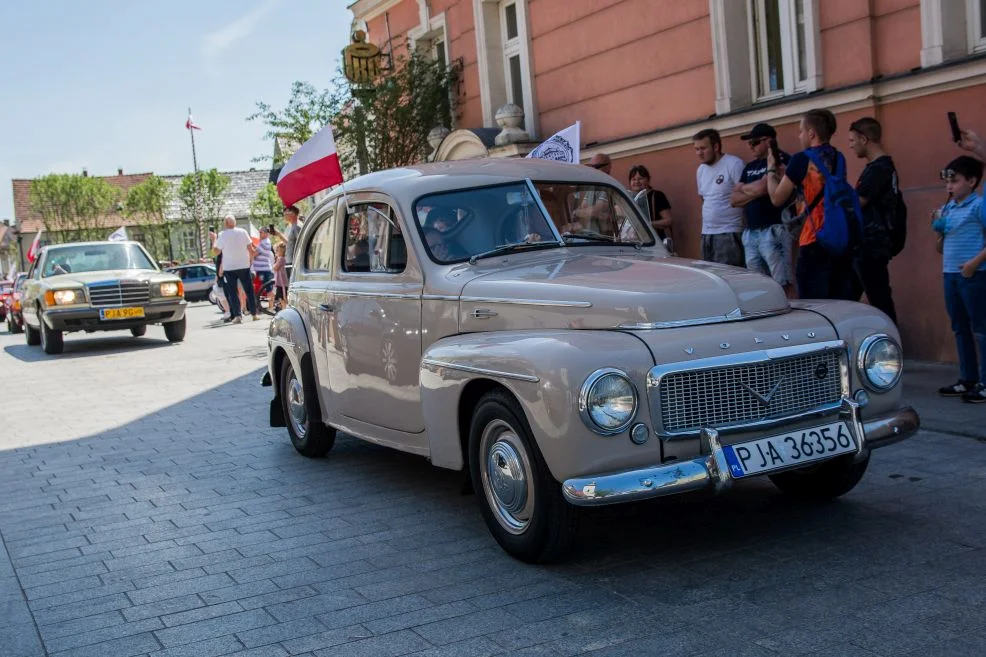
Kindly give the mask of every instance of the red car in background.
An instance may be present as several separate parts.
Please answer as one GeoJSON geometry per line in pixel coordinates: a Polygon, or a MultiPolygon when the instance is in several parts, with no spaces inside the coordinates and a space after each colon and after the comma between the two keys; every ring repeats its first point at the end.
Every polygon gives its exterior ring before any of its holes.
{"type": "Polygon", "coordinates": [[[23,318],[21,302],[23,284],[27,277],[26,272],[17,275],[14,282],[5,281],[0,284],[0,321],[6,320],[9,333],[15,334],[23,332],[23,318]]]}

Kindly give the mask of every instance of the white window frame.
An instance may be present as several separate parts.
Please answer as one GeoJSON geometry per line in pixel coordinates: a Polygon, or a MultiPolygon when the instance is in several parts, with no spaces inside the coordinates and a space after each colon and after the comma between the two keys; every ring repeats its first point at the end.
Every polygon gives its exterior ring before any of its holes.
{"type": "Polygon", "coordinates": [[[796,14],[792,0],[779,0],[784,9],[782,16],[782,53],[786,53],[784,65],[785,82],[782,89],[763,95],[759,87],[760,75],[758,68],[758,32],[754,24],[754,3],[763,6],[762,0],[709,0],[713,48],[713,59],[716,82],[716,114],[726,114],[764,101],[802,93],[810,93],[823,88],[821,41],[819,29],[819,0],[804,0],[805,39],[804,50],[806,76],[805,80],[797,80],[797,67],[796,14]]]}
{"type": "Polygon", "coordinates": [[[983,7],[980,0],[920,0],[922,40],[921,63],[923,67],[930,67],[977,53],[986,52],[986,35],[980,34],[980,13],[983,7]]]}
{"type": "Polygon", "coordinates": [[[968,7],[967,11],[969,51],[972,53],[982,52],[986,51],[986,31],[982,30],[983,22],[983,13],[986,12],[986,0],[967,0],[968,7]]]}
{"type": "Polygon", "coordinates": [[[777,90],[766,89],[763,85],[769,78],[767,31],[765,22],[766,4],[769,0],[747,0],[747,22],[751,46],[750,51],[751,81],[753,85],[753,96],[758,100],[769,100],[798,93],[803,93],[809,90],[813,56],[813,33],[818,22],[814,19],[813,4],[812,0],[777,0],[780,28],[783,77],[777,90]],[[804,51],[806,75],[805,79],[799,79],[800,65],[798,54],[798,31],[796,5],[799,1],[804,4],[805,38],[804,51]]]}
{"type": "Polygon", "coordinates": [[[535,140],[537,129],[537,111],[533,80],[533,67],[530,44],[527,0],[473,0],[477,45],[477,53],[483,121],[485,127],[496,127],[495,112],[508,101],[512,94],[510,89],[509,58],[516,55],[520,56],[521,82],[523,101],[525,131],[535,140]],[[518,35],[507,43],[504,15],[505,8],[509,3],[516,6],[518,35]]]}

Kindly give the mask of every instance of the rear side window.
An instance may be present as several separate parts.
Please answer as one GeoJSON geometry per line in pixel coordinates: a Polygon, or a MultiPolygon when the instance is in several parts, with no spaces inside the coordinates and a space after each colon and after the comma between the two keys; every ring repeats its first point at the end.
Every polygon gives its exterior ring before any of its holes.
{"type": "Polygon", "coordinates": [[[305,268],[310,271],[331,271],[332,257],[332,229],[334,212],[330,211],[325,216],[324,220],[318,225],[312,238],[308,243],[305,258],[305,268]]]}

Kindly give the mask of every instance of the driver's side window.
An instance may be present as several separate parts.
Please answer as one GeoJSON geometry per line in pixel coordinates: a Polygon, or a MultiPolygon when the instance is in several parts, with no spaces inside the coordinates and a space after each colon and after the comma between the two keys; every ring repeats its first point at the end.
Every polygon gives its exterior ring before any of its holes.
{"type": "Polygon", "coordinates": [[[343,270],[347,272],[400,273],[406,268],[407,254],[405,239],[398,220],[392,209],[386,203],[367,203],[352,206],[346,222],[343,262],[343,270]]]}

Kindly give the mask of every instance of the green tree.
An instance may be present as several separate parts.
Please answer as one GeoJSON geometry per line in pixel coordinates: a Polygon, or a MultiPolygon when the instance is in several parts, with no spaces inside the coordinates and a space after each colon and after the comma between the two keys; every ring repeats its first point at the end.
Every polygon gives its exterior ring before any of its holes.
{"type": "Polygon", "coordinates": [[[41,217],[51,241],[101,240],[106,238],[106,225],[105,218],[113,212],[122,194],[121,190],[101,178],[72,174],[50,174],[31,181],[29,197],[32,209],[41,217]]]}
{"type": "Polygon", "coordinates": [[[276,184],[268,182],[266,186],[258,191],[250,206],[250,217],[265,225],[272,223],[278,223],[283,212],[284,206],[277,192],[276,184]]]}
{"type": "Polygon", "coordinates": [[[396,61],[392,69],[385,71],[370,83],[353,86],[339,73],[331,89],[319,90],[305,82],[294,82],[287,108],[278,111],[262,101],[257,103],[258,110],[247,120],[261,120],[267,127],[266,137],[272,139],[283,138],[300,145],[330,121],[344,170],[364,173],[417,163],[425,159],[429,151],[427,135],[435,127],[451,128],[457,109],[456,91],[460,77],[460,66],[447,67],[415,51],[396,61]]]}
{"type": "Polygon", "coordinates": [[[207,171],[200,171],[185,175],[180,182],[177,193],[181,216],[184,221],[195,224],[199,237],[201,255],[206,252],[205,240],[207,227],[217,226],[225,200],[231,179],[214,168],[207,171]]]}
{"type": "MultiPolygon", "coordinates": [[[[276,110],[266,103],[256,102],[257,111],[247,117],[248,121],[260,120],[267,128],[264,137],[271,140],[281,138],[296,145],[302,144],[309,139],[338,113],[342,100],[339,95],[329,90],[320,90],[307,82],[295,81],[292,86],[288,104],[283,110],[276,110]]],[[[255,161],[269,161],[273,156],[258,156],[255,161]]],[[[277,167],[283,165],[284,161],[274,161],[273,166],[277,167]]]]}
{"type": "Polygon", "coordinates": [[[171,226],[167,225],[165,213],[173,197],[172,186],[162,178],[152,175],[142,182],[129,189],[123,204],[123,215],[139,226],[139,234],[144,245],[158,260],[171,259],[171,226]]]}

